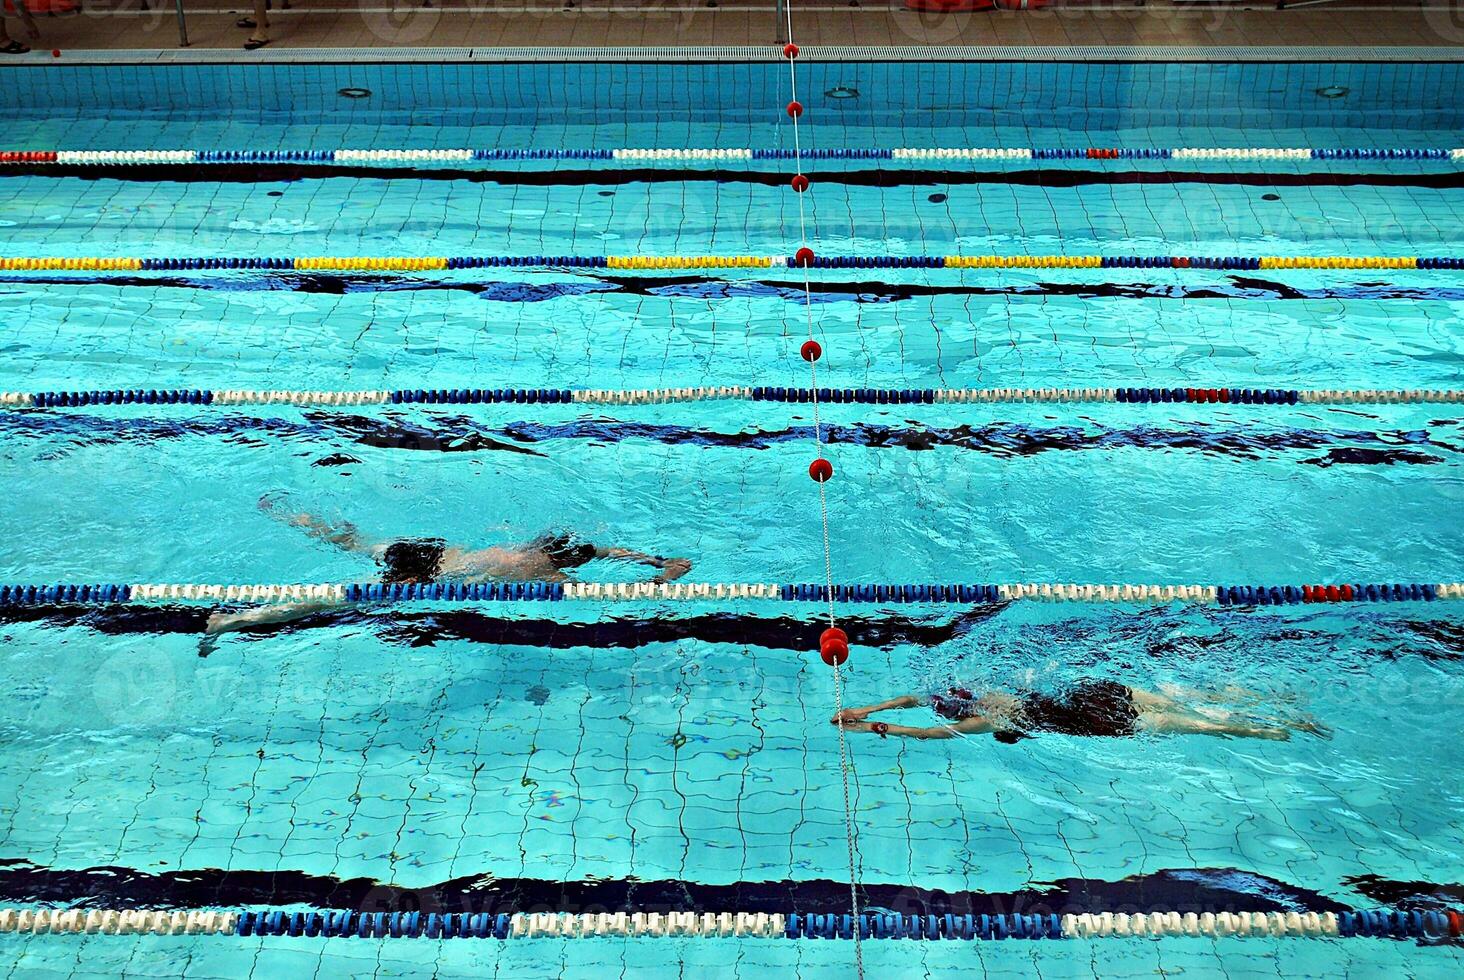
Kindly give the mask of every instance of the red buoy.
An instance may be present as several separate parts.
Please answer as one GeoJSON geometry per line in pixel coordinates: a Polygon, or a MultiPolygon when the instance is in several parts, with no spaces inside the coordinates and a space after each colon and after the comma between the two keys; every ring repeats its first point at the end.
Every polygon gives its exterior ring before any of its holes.
{"type": "Polygon", "coordinates": [[[831,464],[827,459],[820,457],[812,462],[809,467],[809,475],[815,482],[823,483],[831,479],[833,472],[833,468],[831,464]]]}
{"type": "Polygon", "coordinates": [[[809,339],[802,344],[800,351],[801,355],[804,360],[811,363],[817,361],[821,355],[821,347],[814,339],[809,339]]]}
{"type": "Polygon", "coordinates": [[[846,634],[843,630],[836,627],[832,627],[823,631],[820,638],[820,651],[821,657],[825,663],[831,666],[841,665],[847,661],[849,654],[848,639],[846,634]]]}
{"type": "Polygon", "coordinates": [[[796,44],[790,42],[784,46],[783,51],[784,56],[790,60],[798,57],[800,50],[796,44]]]}
{"type": "Polygon", "coordinates": [[[799,248],[795,253],[794,259],[796,264],[805,268],[813,264],[815,260],[815,255],[811,248],[805,246],[799,248]]]}
{"type": "Polygon", "coordinates": [[[61,55],[61,51],[58,49],[52,49],[51,55],[55,58],[59,58],[61,55]]]}
{"type": "Polygon", "coordinates": [[[796,119],[803,113],[803,108],[802,104],[795,100],[788,103],[786,111],[789,116],[796,119]]]}
{"type": "Polygon", "coordinates": [[[801,193],[805,192],[809,189],[810,183],[809,179],[803,174],[796,174],[791,178],[790,185],[795,192],[801,193]]]}

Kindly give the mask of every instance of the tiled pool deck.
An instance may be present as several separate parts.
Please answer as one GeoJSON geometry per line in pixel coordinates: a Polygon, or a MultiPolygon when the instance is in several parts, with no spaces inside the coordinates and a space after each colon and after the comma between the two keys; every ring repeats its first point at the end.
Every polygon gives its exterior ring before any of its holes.
{"type": "MultiPolygon", "coordinates": [[[[1464,12],[1457,6],[1314,6],[1297,9],[1240,9],[1185,3],[953,14],[921,14],[885,5],[855,6],[820,3],[795,6],[795,34],[802,45],[1094,46],[1099,45],[1224,46],[1457,46],[1464,42],[1464,12]]],[[[697,3],[578,3],[571,9],[551,3],[397,5],[381,0],[361,0],[353,5],[312,3],[273,13],[271,54],[284,48],[549,46],[736,45],[771,43],[779,38],[773,5],[729,4],[713,8],[697,3]]],[[[179,36],[171,3],[155,9],[89,9],[81,15],[39,18],[42,36],[34,45],[37,58],[86,49],[177,49],[179,36]]],[[[187,12],[187,33],[192,49],[238,48],[249,32],[234,25],[244,8],[204,2],[187,12]]]]}

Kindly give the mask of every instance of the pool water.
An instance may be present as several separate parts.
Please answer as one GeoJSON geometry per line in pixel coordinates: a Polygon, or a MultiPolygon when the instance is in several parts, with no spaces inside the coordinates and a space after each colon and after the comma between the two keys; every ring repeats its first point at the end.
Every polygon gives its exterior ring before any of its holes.
{"type": "MultiPolygon", "coordinates": [[[[454,912],[637,907],[843,911],[848,870],[831,676],[812,650],[815,606],[712,603],[361,608],[225,638],[201,659],[199,607],[1,611],[0,903],[71,907],[441,908],[454,912]]],[[[1462,903],[1458,725],[1464,706],[1464,618],[1442,604],[1269,608],[1015,604],[997,609],[873,605],[841,608],[854,641],[846,703],[955,686],[1059,688],[1081,678],[1260,692],[1272,712],[1313,714],[1335,734],[1280,742],[1184,738],[904,741],[851,734],[859,880],[874,903],[911,912],[958,894],[980,912],[1032,909],[1440,907],[1462,903]]],[[[0,411],[0,579],[9,582],[369,582],[378,570],[260,512],[262,494],[388,540],[421,535],[484,546],[522,541],[550,528],[695,563],[688,582],[817,581],[823,561],[808,406],[718,402],[655,406],[147,407],[0,411]]],[[[1457,582],[1464,551],[1464,423],[1454,406],[1268,407],[1121,405],[826,405],[833,577],[843,582],[1457,582]]],[[[786,269],[676,272],[487,270],[424,273],[0,273],[4,391],[158,387],[285,389],[804,385],[802,282],[786,269]]],[[[815,271],[811,291],[824,380],[840,387],[1069,387],[1456,388],[1464,386],[1464,274],[1446,271],[1056,270],[815,271]]],[[[144,255],[777,254],[797,248],[797,203],[773,162],[720,171],[560,164],[484,165],[492,179],[277,174],[265,180],[0,175],[0,255],[144,255]]],[[[294,66],[250,73],[247,101],[227,98],[235,69],[99,67],[2,72],[13,148],[789,146],[781,66],[294,66]],[[334,90],[353,82],[374,94],[343,109],[334,90]]],[[[1456,162],[1063,162],[930,165],[811,161],[810,237],[823,252],[853,254],[1463,255],[1464,189],[1456,162]],[[1134,169],[1180,177],[1120,183],[1134,169]]],[[[1464,117],[1439,98],[1459,73],[1453,65],[843,65],[808,63],[804,136],[815,146],[1464,146],[1464,117]]],[[[7,975],[549,975],[850,975],[851,944],[738,940],[540,940],[479,942],[5,935],[0,954],[7,975]]],[[[1456,976],[1464,963],[1458,944],[1172,940],[1050,944],[865,943],[869,971],[1062,976],[1456,976]]],[[[642,570],[595,564],[582,577],[625,582],[642,570]]]]}

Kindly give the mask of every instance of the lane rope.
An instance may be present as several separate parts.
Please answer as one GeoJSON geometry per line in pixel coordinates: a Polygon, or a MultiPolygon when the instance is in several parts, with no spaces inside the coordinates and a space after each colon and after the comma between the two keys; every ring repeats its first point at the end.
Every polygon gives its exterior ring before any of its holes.
{"type": "Polygon", "coordinates": [[[799,583],[621,583],[516,581],[497,582],[254,584],[162,583],[0,583],[0,607],[69,604],[94,605],[163,601],[363,604],[425,601],[461,603],[527,601],[667,601],[748,600],[818,603],[946,604],[979,605],[1021,600],[1092,603],[1170,603],[1239,606],[1428,602],[1464,599],[1464,582],[1427,583],[1369,582],[1269,585],[1014,583],[873,583],[849,584],[799,583]]]}
{"type": "Polygon", "coordinates": [[[1464,934],[1464,914],[1455,909],[1405,910],[1387,908],[1334,912],[1286,911],[1192,912],[1168,911],[1047,914],[829,914],[745,912],[463,913],[308,911],[277,909],[225,910],[68,909],[0,907],[0,933],[40,935],[170,936],[419,938],[448,939],[592,938],[596,937],[822,939],[978,940],[1078,940],[1182,937],[1340,939],[1460,939],[1464,934]]]}
{"type": "Polygon", "coordinates": [[[1341,147],[860,147],[802,151],[776,147],[646,148],[403,148],[287,150],[153,149],[41,150],[0,150],[0,164],[51,164],[76,166],[270,164],[327,165],[331,164],[390,165],[409,163],[528,162],[586,162],[652,164],[713,164],[732,161],[809,159],[828,160],[1008,161],[1197,160],[1230,161],[1368,161],[1391,160],[1450,162],[1464,161],[1464,148],[1341,147]]]}
{"type": "Polygon", "coordinates": [[[1434,256],[1285,256],[1247,255],[1217,256],[1146,255],[818,255],[665,255],[661,256],[573,255],[359,256],[0,256],[0,272],[58,271],[117,272],[157,271],[434,272],[495,268],[550,270],[585,269],[617,270],[772,269],[796,268],[833,269],[1153,269],[1242,271],[1303,269],[1464,271],[1464,257],[1434,256]]]}
{"type": "Polygon", "coordinates": [[[1186,404],[1275,406],[1393,404],[1464,404],[1464,389],[1409,389],[1153,388],[1015,388],[951,389],[819,388],[814,367],[811,387],[720,386],[653,389],[419,389],[369,390],[115,389],[23,392],[0,392],[0,408],[67,408],[139,405],[355,407],[376,405],[565,404],[619,405],[623,406],[733,400],[809,404],[813,410],[816,437],[821,454],[823,443],[819,407],[826,404],[908,405],[915,404],[1186,404]]]}

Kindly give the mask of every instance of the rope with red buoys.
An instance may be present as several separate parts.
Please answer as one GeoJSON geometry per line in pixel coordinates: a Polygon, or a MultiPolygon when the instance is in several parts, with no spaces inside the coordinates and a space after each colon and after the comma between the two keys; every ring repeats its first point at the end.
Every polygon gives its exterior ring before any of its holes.
{"type": "MultiPolygon", "coordinates": [[[[786,10],[788,42],[782,50],[790,72],[790,99],[785,110],[792,123],[794,172],[789,184],[798,201],[799,227],[799,245],[793,260],[803,271],[806,336],[799,353],[810,367],[810,386],[814,393],[811,402],[817,455],[809,467],[809,474],[818,487],[825,576],[828,592],[828,627],[820,636],[820,657],[832,670],[849,871],[850,906],[853,921],[859,921],[857,835],[850,786],[852,762],[845,729],[842,667],[849,657],[848,636],[837,626],[832,587],[833,583],[827,493],[827,485],[835,470],[826,456],[819,409],[817,364],[823,351],[814,334],[810,273],[816,257],[809,244],[805,198],[812,183],[803,171],[801,138],[799,123],[805,109],[798,100],[796,61],[800,50],[794,41],[791,1],[786,10]]],[[[852,933],[857,978],[863,980],[864,972],[859,929],[852,933]]]]}

